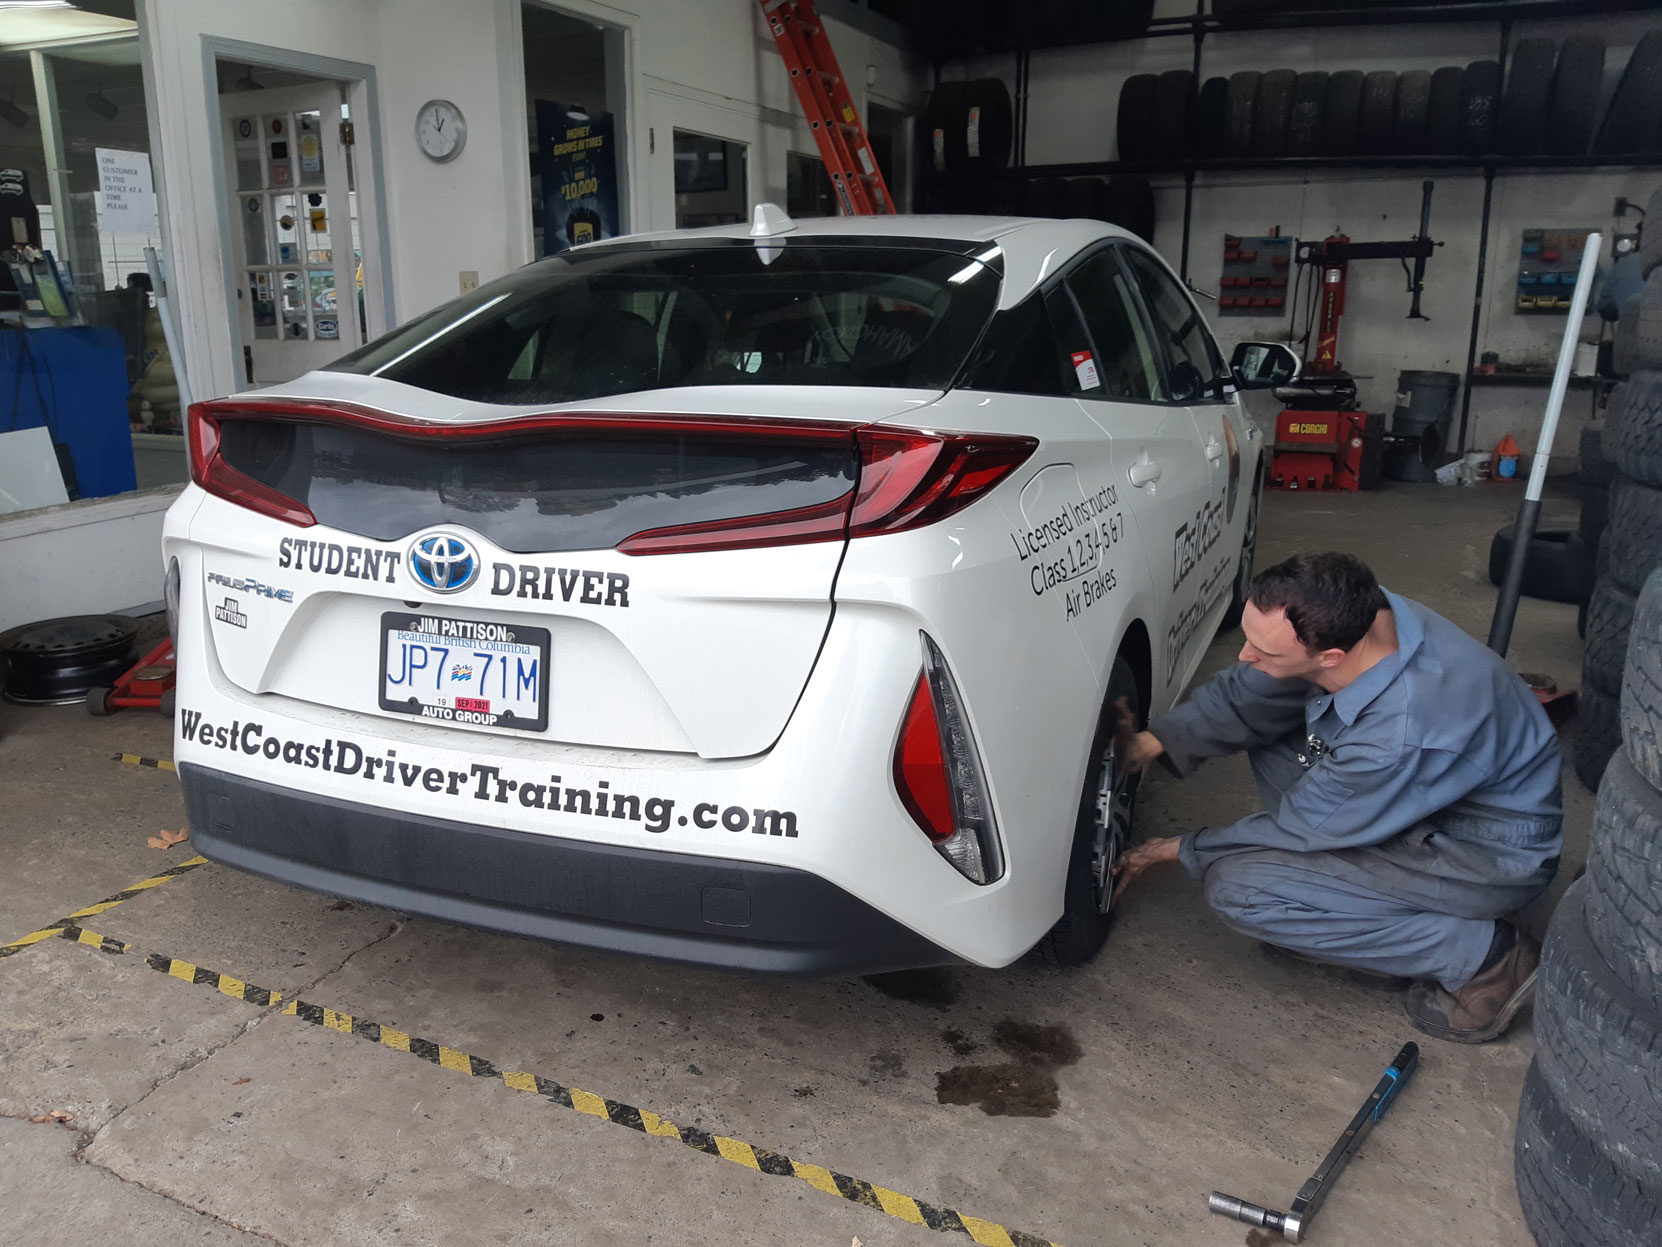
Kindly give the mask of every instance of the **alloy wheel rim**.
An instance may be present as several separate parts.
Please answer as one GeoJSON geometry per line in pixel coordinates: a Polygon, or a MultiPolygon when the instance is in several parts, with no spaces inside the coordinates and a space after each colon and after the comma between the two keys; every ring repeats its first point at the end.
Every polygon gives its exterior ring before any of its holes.
{"type": "Polygon", "coordinates": [[[1101,775],[1094,801],[1094,827],[1092,865],[1093,902],[1097,913],[1105,917],[1112,911],[1114,904],[1114,870],[1129,845],[1130,829],[1136,798],[1137,778],[1122,768],[1114,744],[1110,743],[1104,751],[1101,775]]]}

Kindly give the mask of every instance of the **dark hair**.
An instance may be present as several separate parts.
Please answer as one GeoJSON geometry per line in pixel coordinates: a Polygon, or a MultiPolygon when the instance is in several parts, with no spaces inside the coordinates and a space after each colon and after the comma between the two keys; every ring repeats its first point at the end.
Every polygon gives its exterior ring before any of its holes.
{"type": "Polygon", "coordinates": [[[1318,652],[1332,648],[1348,651],[1361,641],[1373,624],[1376,614],[1388,605],[1372,571],[1353,555],[1335,552],[1297,555],[1259,573],[1251,582],[1247,596],[1260,612],[1282,609],[1297,638],[1307,649],[1318,652]]]}

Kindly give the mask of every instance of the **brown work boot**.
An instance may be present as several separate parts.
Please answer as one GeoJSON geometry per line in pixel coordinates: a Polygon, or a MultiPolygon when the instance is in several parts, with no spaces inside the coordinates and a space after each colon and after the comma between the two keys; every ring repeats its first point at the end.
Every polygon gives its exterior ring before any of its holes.
{"type": "Polygon", "coordinates": [[[1533,998],[1541,946],[1524,931],[1514,927],[1512,947],[1492,966],[1481,971],[1453,994],[1433,982],[1421,982],[1410,989],[1405,1002],[1407,1015],[1415,1027],[1432,1036],[1454,1042],[1479,1044],[1501,1036],[1519,1009],[1533,998]]]}

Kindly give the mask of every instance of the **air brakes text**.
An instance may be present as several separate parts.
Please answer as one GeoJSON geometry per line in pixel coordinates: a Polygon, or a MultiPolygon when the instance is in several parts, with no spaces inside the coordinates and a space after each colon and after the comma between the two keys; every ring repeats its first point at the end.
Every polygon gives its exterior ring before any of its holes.
{"type": "MultiPolygon", "coordinates": [[[[690,813],[676,814],[677,799],[617,792],[604,779],[587,786],[567,785],[560,774],[549,774],[545,782],[505,776],[500,765],[457,761],[464,771],[399,759],[397,749],[374,753],[351,740],[329,737],[314,743],[269,736],[260,722],[212,724],[199,711],[181,708],[177,720],[178,737],[187,744],[293,767],[429,793],[447,799],[467,799],[590,818],[639,823],[646,832],[660,835],[674,826],[752,834],[793,839],[799,836],[796,812],[706,801],[690,804],[690,813]]],[[[364,792],[362,801],[376,801],[375,790],[364,792]]]]}
{"type": "Polygon", "coordinates": [[[298,538],[284,538],[280,540],[278,566],[327,575],[396,584],[395,570],[402,558],[402,552],[298,538]]]}
{"type": "Polygon", "coordinates": [[[582,604],[627,608],[630,577],[626,574],[582,569],[496,563],[492,565],[491,595],[496,596],[512,596],[523,599],[571,602],[575,593],[582,604]]]}

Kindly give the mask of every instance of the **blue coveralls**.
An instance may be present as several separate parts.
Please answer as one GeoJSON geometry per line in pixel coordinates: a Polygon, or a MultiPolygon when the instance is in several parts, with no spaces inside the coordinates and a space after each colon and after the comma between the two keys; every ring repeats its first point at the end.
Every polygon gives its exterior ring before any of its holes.
{"type": "Polygon", "coordinates": [[[1393,975],[1433,979],[1455,992],[1477,972],[1491,943],[1495,919],[1527,904],[1550,884],[1561,850],[1560,753],[1554,729],[1531,690],[1499,657],[1427,607],[1387,591],[1399,648],[1335,695],[1303,680],[1276,680],[1243,663],[1219,674],[1150,728],[1164,746],[1167,768],[1184,777],[1205,760],[1246,750],[1265,808],[1232,824],[1183,836],[1179,860],[1204,886],[1208,903],[1233,930],[1335,963],[1393,975]]]}

